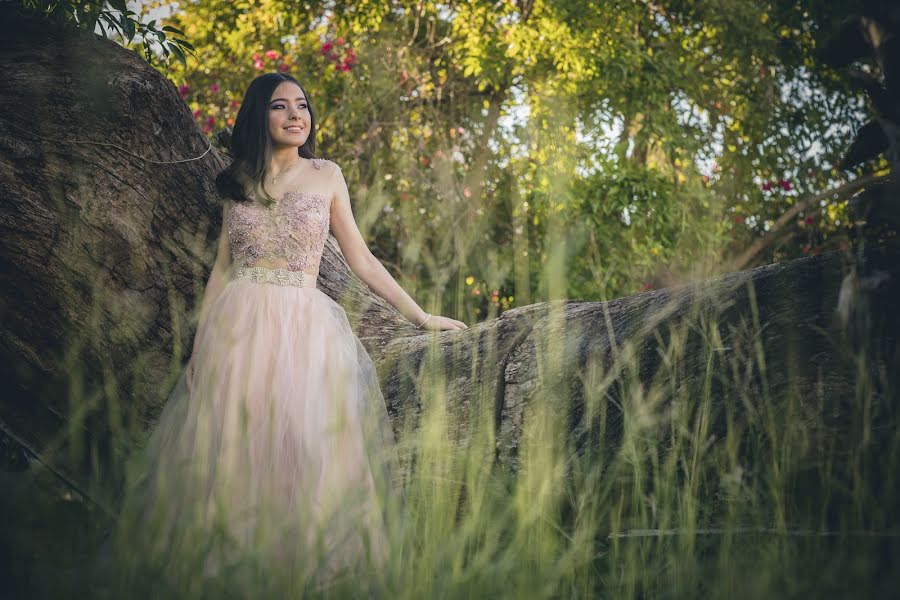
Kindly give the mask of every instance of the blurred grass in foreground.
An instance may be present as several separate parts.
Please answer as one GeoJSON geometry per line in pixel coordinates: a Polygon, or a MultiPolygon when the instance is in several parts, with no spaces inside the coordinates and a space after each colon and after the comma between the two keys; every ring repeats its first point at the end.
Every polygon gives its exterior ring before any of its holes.
{"type": "MultiPolygon", "coordinates": [[[[767,358],[759,341],[760,323],[748,320],[725,353],[715,313],[699,310],[674,326],[658,347],[663,365],[651,381],[640,381],[636,355],[628,340],[614,346],[620,376],[609,377],[609,362],[588,364],[583,374],[585,395],[579,423],[569,423],[570,399],[559,376],[562,339],[546,339],[539,342],[537,391],[527,410],[517,475],[491,464],[494,457],[493,396],[472,403],[466,416],[448,413],[449,377],[433,342],[419,383],[422,413],[401,423],[400,450],[408,472],[406,514],[393,530],[391,556],[387,570],[356,573],[320,594],[250,556],[220,581],[202,581],[196,576],[216,537],[198,534],[190,559],[143,555],[136,538],[134,554],[114,557],[137,571],[89,571],[107,523],[100,510],[55,486],[37,466],[11,479],[5,510],[12,592],[26,597],[353,597],[367,590],[390,598],[525,597],[794,597],[805,596],[878,597],[898,587],[896,564],[900,534],[897,526],[900,435],[896,426],[897,394],[880,366],[884,357],[845,355],[855,371],[853,398],[824,397],[819,388],[790,385],[773,393],[767,385],[767,358]],[[576,448],[569,426],[589,433],[576,448]],[[700,372],[688,372],[687,363],[703,365],[700,372]],[[686,343],[689,333],[702,343],[686,343]],[[460,439],[460,423],[469,423],[460,439]]],[[[113,432],[134,421],[125,406],[107,412],[113,432]]],[[[104,405],[121,401],[108,386],[104,405]]],[[[98,477],[100,496],[115,498],[98,477]]],[[[76,412],[86,399],[72,397],[71,406],[76,412]]],[[[175,360],[168,382],[180,372],[175,360]]]]}

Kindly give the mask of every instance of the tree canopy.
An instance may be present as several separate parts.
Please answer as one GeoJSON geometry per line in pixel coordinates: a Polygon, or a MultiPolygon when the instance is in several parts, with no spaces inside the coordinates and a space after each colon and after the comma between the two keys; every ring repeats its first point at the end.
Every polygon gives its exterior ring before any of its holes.
{"type": "MultiPolygon", "coordinates": [[[[557,0],[488,2],[250,1],[215,2],[201,0],[181,5],[161,22],[182,32],[197,51],[184,63],[160,63],[209,135],[233,123],[245,87],[254,76],[267,71],[289,71],[306,86],[319,116],[321,154],[342,163],[350,181],[357,219],[373,250],[409,290],[434,293],[443,305],[462,309],[461,316],[483,318],[511,306],[557,297],[603,299],[730,269],[729,259],[769,230],[778,217],[802,198],[832,188],[853,176],[834,167],[854,130],[864,121],[864,101],[816,58],[817,49],[836,29],[852,3],[810,0],[777,3],[734,0],[588,3],[557,0]]],[[[818,203],[799,213],[780,240],[756,257],[757,263],[811,254],[845,243],[845,197],[818,203]]],[[[165,3],[145,5],[145,20],[165,3]]]]}

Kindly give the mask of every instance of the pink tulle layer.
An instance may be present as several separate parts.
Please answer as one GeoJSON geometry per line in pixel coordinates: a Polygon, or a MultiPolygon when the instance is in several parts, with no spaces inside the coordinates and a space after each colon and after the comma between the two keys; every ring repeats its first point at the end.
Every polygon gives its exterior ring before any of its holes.
{"type": "Polygon", "coordinates": [[[145,450],[141,470],[139,498],[131,498],[131,505],[162,552],[193,547],[198,540],[221,539],[222,545],[205,560],[206,570],[215,570],[249,552],[275,558],[291,568],[336,570],[369,559],[378,562],[386,557],[385,503],[399,486],[393,435],[372,361],[353,332],[343,308],[317,288],[254,282],[243,277],[230,280],[211,307],[194,345],[195,372],[190,386],[184,373],[175,386],[145,450]]]}

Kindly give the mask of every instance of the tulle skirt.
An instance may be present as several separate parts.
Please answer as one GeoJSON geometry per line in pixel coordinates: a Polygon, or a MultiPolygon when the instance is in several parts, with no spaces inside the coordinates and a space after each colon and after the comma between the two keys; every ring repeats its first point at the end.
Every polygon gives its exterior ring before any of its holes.
{"type": "Polygon", "coordinates": [[[303,285],[278,276],[289,272],[254,268],[255,277],[235,277],[225,285],[200,328],[194,349],[195,370],[191,381],[182,373],[135,468],[120,517],[119,543],[133,543],[141,561],[165,574],[178,570],[212,577],[250,565],[251,571],[269,570],[299,582],[324,582],[339,574],[381,565],[388,555],[388,517],[403,501],[394,438],[373,363],[353,331],[342,308],[307,279],[303,285]]]}

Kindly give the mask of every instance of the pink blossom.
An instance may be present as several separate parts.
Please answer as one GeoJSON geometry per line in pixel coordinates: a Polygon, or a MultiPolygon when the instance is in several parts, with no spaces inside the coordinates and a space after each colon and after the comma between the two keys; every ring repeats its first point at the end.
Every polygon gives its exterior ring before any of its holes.
{"type": "Polygon", "coordinates": [[[329,52],[332,48],[333,46],[332,42],[327,42],[322,45],[320,52],[321,54],[325,54],[329,52]]]}
{"type": "Polygon", "coordinates": [[[780,181],[779,179],[778,185],[785,191],[789,191],[792,189],[792,185],[789,181],[785,179],[781,179],[780,181]]]}
{"type": "Polygon", "coordinates": [[[336,44],[339,45],[344,45],[345,41],[343,37],[338,37],[335,41],[336,44]]]}
{"type": "Polygon", "coordinates": [[[773,186],[772,182],[768,181],[764,181],[760,188],[764,191],[771,191],[773,187],[773,186]]]}
{"type": "Polygon", "coordinates": [[[257,70],[262,70],[266,67],[265,66],[262,60],[259,60],[255,61],[254,65],[257,70]]]}
{"type": "Polygon", "coordinates": [[[262,56],[258,53],[254,53],[251,58],[255,61],[257,61],[261,60],[262,56]]]}
{"type": "Polygon", "coordinates": [[[215,124],[215,119],[213,116],[209,116],[206,121],[206,125],[210,127],[214,126],[215,124]]]}
{"type": "Polygon", "coordinates": [[[281,72],[285,72],[289,70],[289,65],[285,63],[282,63],[278,66],[278,70],[281,72]]]}
{"type": "Polygon", "coordinates": [[[193,112],[193,116],[195,119],[199,117],[201,113],[200,109],[195,109],[193,112]]]}
{"type": "Polygon", "coordinates": [[[190,91],[190,87],[188,85],[184,84],[180,86],[179,86],[178,90],[181,96],[183,97],[187,96],[190,91]]]}
{"type": "Polygon", "coordinates": [[[270,50],[265,52],[265,56],[271,60],[276,60],[280,57],[280,53],[274,50],[270,50]]]}
{"type": "Polygon", "coordinates": [[[214,83],[210,85],[210,91],[215,93],[219,91],[219,88],[218,84],[214,83]]]}

